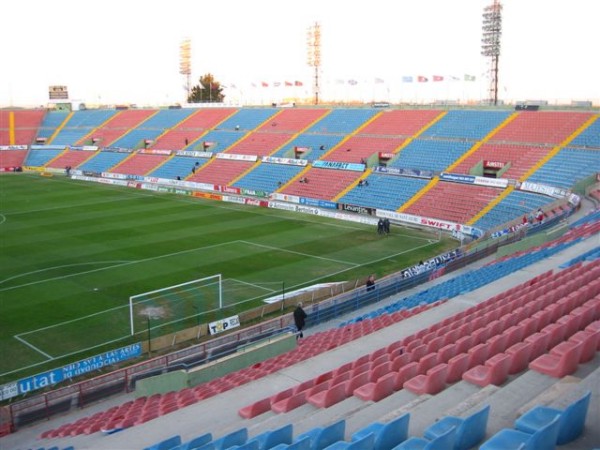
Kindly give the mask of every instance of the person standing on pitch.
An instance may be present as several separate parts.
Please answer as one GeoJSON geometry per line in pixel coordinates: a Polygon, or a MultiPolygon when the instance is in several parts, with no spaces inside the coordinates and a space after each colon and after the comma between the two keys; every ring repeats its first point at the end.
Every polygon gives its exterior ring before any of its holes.
{"type": "Polygon", "coordinates": [[[302,309],[302,303],[298,303],[293,313],[294,321],[298,334],[296,335],[296,339],[303,338],[303,334],[302,330],[305,325],[305,320],[307,316],[306,312],[302,309]]]}

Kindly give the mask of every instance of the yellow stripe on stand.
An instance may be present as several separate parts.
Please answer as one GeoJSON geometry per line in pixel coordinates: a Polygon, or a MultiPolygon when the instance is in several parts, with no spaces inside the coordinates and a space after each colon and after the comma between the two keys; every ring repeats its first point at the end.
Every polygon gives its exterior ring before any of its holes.
{"type": "Polygon", "coordinates": [[[50,160],[45,164],[44,163],[44,167],[47,167],[53,162],[57,159],[59,158],[67,152],[70,148],[69,146],[65,146],[65,147],[62,152],[61,152],[56,156],[50,160]]]}
{"type": "Polygon", "coordinates": [[[431,126],[443,118],[448,112],[442,112],[431,121],[425,125],[413,135],[405,139],[403,143],[398,146],[398,147],[391,152],[396,155],[397,155],[411,143],[419,136],[431,126]]]}
{"type": "Polygon", "coordinates": [[[169,157],[165,159],[162,163],[155,167],[151,169],[146,173],[143,175],[147,176],[151,173],[164,165],[176,156],[176,154],[174,151],[169,157]]]}
{"type": "Polygon", "coordinates": [[[466,224],[471,225],[478,221],[482,217],[486,214],[498,204],[512,192],[514,191],[514,186],[510,186],[500,194],[500,195],[490,202],[478,213],[469,220],[466,224]]]}
{"type": "Polygon", "coordinates": [[[123,113],[123,111],[118,111],[118,112],[104,121],[103,123],[96,127],[82,138],[77,142],[79,142],[83,141],[84,142],[88,139],[92,138],[94,133],[95,133],[100,129],[106,126],[106,124],[123,113]]]}
{"type": "Polygon", "coordinates": [[[330,201],[335,202],[336,202],[351,190],[358,185],[360,181],[365,179],[372,173],[372,169],[367,169],[361,176],[354,181],[330,201]]]}
{"type": "Polygon", "coordinates": [[[383,112],[379,112],[364,123],[354,131],[341,140],[338,144],[333,147],[323,154],[318,160],[325,160],[325,157],[339,148],[343,146],[343,144],[360,132],[363,129],[383,114],[383,112]]]}
{"type": "Polygon", "coordinates": [[[437,185],[439,181],[439,177],[435,176],[430,182],[412,197],[403,205],[396,210],[399,212],[403,212],[407,209],[417,201],[430,190],[437,185]]]}
{"type": "Polygon", "coordinates": [[[47,141],[47,144],[51,144],[53,139],[57,136],[60,131],[64,128],[74,114],[75,113],[71,111],[55,131],[50,137],[47,141]]]}
{"type": "Polygon", "coordinates": [[[510,123],[517,117],[518,117],[519,113],[513,113],[508,117],[501,123],[489,133],[480,141],[476,142],[474,146],[460,157],[456,161],[446,168],[445,172],[450,172],[478,150],[481,146],[489,141],[495,134],[506,126],[510,123]]]}
{"type": "Polygon", "coordinates": [[[132,158],[137,154],[137,151],[132,151],[132,153],[124,159],[117,164],[117,165],[113,167],[108,169],[108,171],[116,170],[117,169],[127,161],[132,158]]]}
{"type": "Polygon", "coordinates": [[[279,192],[283,190],[289,185],[290,185],[296,181],[296,180],[301,178],[306,173],[310,170],[312,166],[311,165],[307,165],[306,167],[295,176],[293,177],[276,190],[275,192],[279,192]]]}
{"type": "Polygon", "coordinates": [[[273,155],[279,151],[284,147],[294,140],[301,134],[305,132],[313,126],[319,121],[321,120],[328,115],[331,114],[332,110],[327,110],[326,113],[316,119],[308,125],[301,130],[292,135],[290,139],[278,147],[270,153],[269,152],[269,156],[273,155]]]}
{"type": "Polygon", "coordinates": [[[236,177],[231,181],[230,181],[228,185],[232,185],[260,165],[262,161],[260,157],[258,157],[258,160],[249,168],[243,172],[243,173],[236,177]]]}
{"type": "Polygon", "coordinates": [[[8,119],[9,119],[9,145],[15,145],[16,140],[15,133],[15,116],[14,111],[10,111],[8,119]]]}
{"type": "Polygon", "coordinates": [[[532,175],[536,171],[547,162],[552,158],[561,150],[570,144],[579,134],[593,123],[600,115],[595,115],[590,118],[562,142],[557,146],[555,147],[549,152],[539,161],[524,174],[518,181],[524,181],[532,175]]]}

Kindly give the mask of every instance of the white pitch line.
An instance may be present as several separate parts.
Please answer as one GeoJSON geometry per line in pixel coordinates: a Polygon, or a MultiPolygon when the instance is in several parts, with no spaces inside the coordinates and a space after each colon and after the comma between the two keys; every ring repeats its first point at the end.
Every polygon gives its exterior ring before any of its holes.
{"type": "Polygon", "coordinates": [[[5,215],[0,213],[0,219],[1,217],[0,224],[0,225],[6,222],[7,219],[5,215]]]}
{"type": "Polygon", "coordinates": [[[358,264],[349,262],[315,255],[313,255],[301,252],[290,250],[283,248],[270,246],[262,244],[255,243],[247,241],[238,241],[250,245],[251,245],[278,251],[285,252],[302,256],[323,260],[333,262],[339,263],[347,265],[354,267],[361,266],[358,264]]]}
{"type": "Polygon", "coordinates": [[[14,338],[18,340],[25,345],[29,347],[35,351],[43,355],[50,360],[52,360],[55,358],[50,355],[44,352],[33,345],[29,343],[23,339],[18,335],[15,335],[14,338]]]}
{"type": "Polygon", "coordinates": [[[107,264],[112,263],[121,263],[132,262],[124,260],[120,261],[102,261],[83,263],[71,264],[56,266],[51,267],[29,272],[20,274],[7,278],[3,280],[0,280],[0,284],[2,284],[12,280],[31,275],[63,268],[72,267],[91,265],[107,264]]]}
{"type": "Polygon", "coordinates": [[[45,279],[24,284],[0,289],[0,292],[12,290],[20,288],[39,284],[51,281],[60,280],[102,271],[135,264],[146,262],[193,252],[233,244],[240,241],[229,241],[231,242],[221,243],[203,247],[199,247],[166,254],[148,258],[123,263],[82,272],[45,279]]]}
{"type": "Polygon", "coordinates": [[[269,292],[275,292],[275,290],[248,282],[232,278],[228,280],[231,280],[237,283],[243,284],[260,289],[265,290],[269,292]]]}

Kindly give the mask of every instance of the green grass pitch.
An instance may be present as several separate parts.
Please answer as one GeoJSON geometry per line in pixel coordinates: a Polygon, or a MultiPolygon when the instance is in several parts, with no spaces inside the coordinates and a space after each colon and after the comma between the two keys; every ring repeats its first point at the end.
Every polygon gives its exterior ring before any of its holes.
{"type": "MultiPolygon", "coordinates": [[[[129,337],[129,296],[221,273],[224,281],[223,304],[228,307],[226,315],[262,304],[263,299],[280,293],[283,285],[287,291],[324,282],[353,280],[374,272],[380,277],[452,248],[456,243],[423,232],[395,227],[389,237],[378,236],[375,227],[274,210],[69,180],[63,176],[46,177],[35,174],[7,174],[0,177],[0,355],[0,383],[48,370],[106,350],[144,339],[145,334],[129,337]]],[[[198,318],[194,317],[177,325],[193,326],[198,318]]],[[[212,309],[215,305],[196,305],[194,309],[212,309]]],[[[156,335],[169,330],[157,328],[156,335]]]]}

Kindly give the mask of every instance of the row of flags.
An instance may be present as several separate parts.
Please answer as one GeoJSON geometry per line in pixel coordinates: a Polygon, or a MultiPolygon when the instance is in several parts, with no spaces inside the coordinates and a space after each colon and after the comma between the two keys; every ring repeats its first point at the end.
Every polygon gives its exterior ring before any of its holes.
{"type": "MultiPolygon", "coordinates": [[[[400,80],[404,83],[408,83],[417,82],[422,83],[432,81],[432,82],[453,81],[460,81],[462,77],[454,76],[455,75],[447,76],[437,75],[429,76],[417,75],[419,76],[414,76],[402,76],[400,80]]],[[[359,84],[359,81],[353,79],[347,80],[338,79],[335,84],[344,84],[355,85],[359,84]]],[[[462,80],[470,82],[476,81],[476,76],[468,74],[464,74],[462,80]]],[[[373,83],[376,84],[381,84],[385,83],[385,80],[378,78],[374,78],[373,83]]]]}
{"type": "MultiPolygon", "coordinates": [[[[448,81],[452,82],[461,81],[472,82],[476,81],[476,75],[465,74],[461,77],[452,75],[450,76],[437,75],[427,76],[422,75],[412,76],[402,76],[399,80],[403,83],[416,83],[439,82],[448,81]]],[[[285,87],[301,87],[304,85],[302,81],[295,80],[297,81],[281,81],[269,82],[265,81],[257,82],[253,82],[249,85],[254,88],[285,87]]],[[[370,84],[370,81],[359,81],[355,79],[336,79],[334,84],[341,85],[346,85],[355,86],[361,83],[366,84],[370,84]]],[[[385,80],[381,78],[375,77],[372,82],[374,84],[384,84],[385,80]]],[[[234,84],[225,84],[220,87],[236,89],[238,87],[234,84]]]]}

